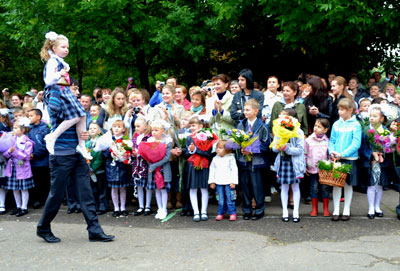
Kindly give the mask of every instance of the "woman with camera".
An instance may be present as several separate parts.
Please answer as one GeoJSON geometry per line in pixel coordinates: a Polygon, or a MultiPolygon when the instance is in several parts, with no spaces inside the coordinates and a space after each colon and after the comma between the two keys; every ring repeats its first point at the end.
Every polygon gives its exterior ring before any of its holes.
{"type": "Polygon", "coordinates": [[[129,127],[129,137],[132,138],[135,128],[134,123],[136,119],[140,116],[146,117],[146,119],[152,119],[151,115],[153,108],[148,104],[150,96],[147,90],[143,89],[139,90],[140,89],[136,89],[131,92],[129,99],[128,109],[129,108],[126,114],[124,119],[125,127],[129,127]]]}

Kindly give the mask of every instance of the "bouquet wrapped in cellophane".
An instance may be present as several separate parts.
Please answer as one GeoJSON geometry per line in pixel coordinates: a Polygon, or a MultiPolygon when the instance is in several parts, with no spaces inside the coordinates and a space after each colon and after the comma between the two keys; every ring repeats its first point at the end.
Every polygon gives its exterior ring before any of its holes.
{"type": "Polygon", "coordinates": [[[251,161],[252,159],[252,154],[257,153],[261,153],[260,149],[261,143],[258,137],[258,136],[253,137],[253,133],[252,132],[246,133],[245,131],[236,129],[229,129],[227,130],[222,132],[222,134],[226,135],[228,138],[227,142],[225,146],[228,149],[234,150],[243,149],[248,152],[253,153],[245,156],[247,161],[251,161]]]}

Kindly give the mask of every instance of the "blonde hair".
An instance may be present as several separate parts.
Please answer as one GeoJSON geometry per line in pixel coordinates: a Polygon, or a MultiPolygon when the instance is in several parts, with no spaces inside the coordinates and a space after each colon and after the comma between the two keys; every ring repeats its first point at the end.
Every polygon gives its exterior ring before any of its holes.
{"type": "MultiPolygon", "coordinates": [[[[351,95],[349,93],[346,89],[347,85],[347,82],[345,78],[341,76],[336,76],[333,81],[336,81],[337,84],[343,86],[342,95],[344,95],[346,98],[351,99],[352,99],[351,95]]],[[[340,97],[339,95],[338,97],[340,97]]]]}
{"type": "Polygon", "coordinates": [[[166,89],[174,95],[176,94],[176,92],[175,87],[174,87],[170,85],[166,85],[162,88],[162,92],[165,88],[166,89]]]}
{"type": "Polygon", "coordinates": [[[227,140],[219,140],[216,146],[218,147],[222,147],[224,150],[225,154],[228,154],[232,152],[232,150],[231,149],[227,149],[226,146],[227,140]]]}
{"type": "Polygon", "coordinates": [[[59,35],[56,37],[58,38],[53,41],[49,39],[47,39],[41,49],[40,54],[41,60],[48,62],[46,61],[48,61],[50,57],[49,50],[53,51],[53,47],[56,46],[58,46],[61,40],[64,40],[68,42],[68,39],[63,35],[59,35]]]}
{"type": "MultiPolygon", "coordinates": [[[[116,126],[117,125],[121,125],[124,129],[124,131],[123,136],[128,136],[128,128],[127,130],[124,123],[125,122],[121,120],[117,120],[113,122],[112,127],[116,126]]],[[[111,132],[114,136],[112,129],[111,128],[111,132]]]]}
{"type": "Polygon", "coordinates": [[[249,100],[245,102],[244,106],[246,106],[246,105],[251,107],[255,110],[259,110],[260,106],[260,103],[255,99],[249,99],[249,100]]]}
{"type": "Polygon", "coordinates": [[[32,110],[33,108],[34,110],[34,106],[33,103],[24,103],[22,107],[24,112],[25,113],[26,113],[32,110]]]}
{"type": "Polygon", "coordinates": [[[356,106],[353,100],[347,98],[343,98],[341,99],[340,99],[337,106],[338,108],[342,108],[346,110],[353,109],[353,114],[355,113],[356,107],[356,106]]]}
{"type": "Polygon", "coordinates": [[[146,128],[145,132],[143,133],[145,134],[149,134],[151,132],[151,128],[147,120],[143,117],[138,117],[135,121],[135,125],[137,121],[138,122],[142,122],[142,124],[145,124],[146,128]]]}
{"type": "Polygon", "coordinates": [[[106,110],[109,115],[109,117],[113,117],[116,113],[114,101],[115,96],[120,93],[124,95],[125,99],[124,98],[124,103],[120,110],[121,115],[124,116],[128,109],[127,108],[127,103],[126,99],[125,92],[124,90],[118,89],[116,88],[111,94],[111,96],[106,105],[106,110]]]}

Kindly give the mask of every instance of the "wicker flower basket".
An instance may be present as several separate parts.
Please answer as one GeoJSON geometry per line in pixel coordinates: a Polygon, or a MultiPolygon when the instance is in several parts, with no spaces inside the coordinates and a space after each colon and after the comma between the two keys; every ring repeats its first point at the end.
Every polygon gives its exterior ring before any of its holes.
{"type": "Polygon", "coordinates": [[[339,178],[334,178],[333,173],[333,171],[321,170],[319,170],[319,182],[322,184],[326,185],[339,187],[343,187],[347,177],[347,173],[338,172],[336,172],[340,174],[339,178]]]}

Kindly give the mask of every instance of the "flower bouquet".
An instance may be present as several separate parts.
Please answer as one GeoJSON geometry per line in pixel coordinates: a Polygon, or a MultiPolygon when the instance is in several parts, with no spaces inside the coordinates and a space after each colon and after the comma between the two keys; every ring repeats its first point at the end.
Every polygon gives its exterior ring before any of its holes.
{"type": "Polygon", "coordinates": [[[301,124],[300,123],[296,118],[290,116],[284,115],[285,116],[282,115],[278,117],[280,118],[274,120],[273,123],[273,128],[272,130],[274,135],[274,139],[272,143],[270,144],[270,148],[274,148],[278,149],[284,146],[288,143],[290,139],[296,137],[301,138],[301,136],[298,132],[301,124]]]}
{"type": "Polygon", "coordinates": [[[343,164],[339,162],[323,160],[318,162],[319,174],[319,183],[331,186],[343,187],[347,177],[347,174],[350,173],[352,167],[348,164],[343,164]]]}
{"type": "Polygon", "coordinates": [[[392,153],[395,149],[396,151],[396,145],[398,142],[398,140],[393,133],[386,129],[382,127],[376,128],[378,129],[371,128],[366,131],[366,136],[367,134],[368,139],[372,146],[374,151],[380,152],[385,154],[388,153],[392,153]]]}
{"type": "Polygon", "coordinates": [[[178,144],[180,148],[181,146],[181,148],[187,145],[186,144],[187,137],[191,135],[190,133],[184,133],[182,134],[178,134],[177,138],[178,140],[178,144]]]}
{"type": "MultiPolygon", "coordinates": [[[[144,158],[148,162],[153,164],[158,162],[163,159],[166,154],[166,145],[163,143],[157,141],[149,142],[143,142],[143,141],[139,144],[138,153],[138,154],[144,158]]],[[[165,182],[161,172],[161,167],[159,167],[155,169],[154,173],[154,177],[157,189],[161,189],[165,186],[165,182]]]]}
{"type": "Polygon", "coordinates": [[[132,162],[131,161],[133,142],[128,138],[123,137],[112,142],[110,149],[111,155],[111,156],[113,160],[111,164],[112,166],[116,166],[116,161],[122,162],[125,164],[129,164],[132,162]]]}
{"type": "Polygon", "coordinates": [[[0,131],[0,152],[2,153],[8,150],[12,147],[14,143],[14,139],[12,134],[13,133],[9,132],[0,131]]]}
{"type": "Polygon", "coordinates": [[[252,132],[246,133],[242,130],[234,129],[228,129],[227,131],[223,131],[223,134],[228,136],[228,140],[225,146],[228,149],[235,150],[242,149],[242,148],[246,151],[253,153],[245,156],[246,157],[246,161],[250,161],[252,160],[252,154],[253,154],[256,153],[261,153],[260,148],[261,143],[259,140],[258,136],[253,137],[252,138],[253,134],[252,132]]]}
{"type": "MultiPolygon", "coordinates": [[[[197,148],[198,148],[202,151],[207,151],[212,148],[213,144],[217,142],[218,138],[214,132],[210,129],[208,128],[204,128],[200,130],[191,134],[190,136],[193,140],[197,148]]],[[[192,154],[187,161],[193,165],[196,170],[202,170],[203,168],[207,168],[209,167],[209,163],[208,159],[197,154],[192,154]]]]}

